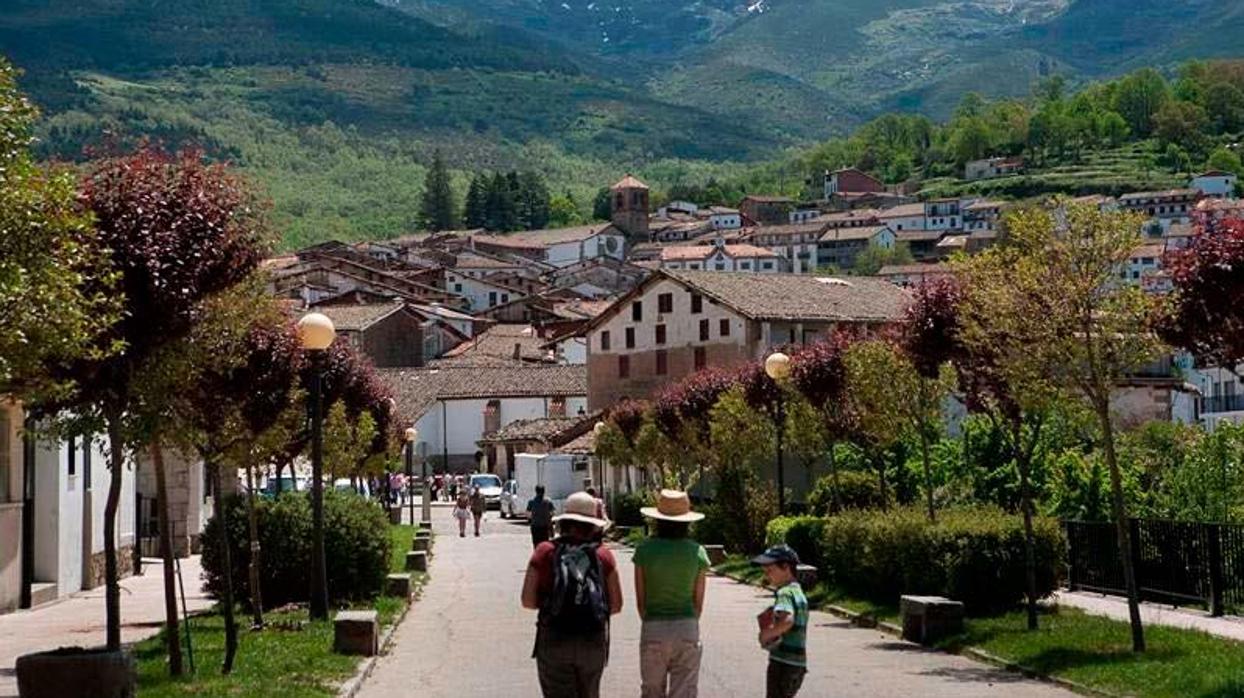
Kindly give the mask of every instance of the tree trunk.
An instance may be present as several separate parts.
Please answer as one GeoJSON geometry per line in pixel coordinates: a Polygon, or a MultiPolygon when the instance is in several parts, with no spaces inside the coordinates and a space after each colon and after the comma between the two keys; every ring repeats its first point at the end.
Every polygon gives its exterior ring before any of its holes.
{"type": "Polygon", "coordinates": [[[828,453],[829,457],[828,463],[833,487],[832,503],[835,513],[843,511],[841,496],[841,487],[838,469],[836,463],[836,444],[832,439],[829,443],[828,453]]]}
{"type": "Polygon", "coordinates": [[[1016,461],[1020,477],[1020,491],[1025,540],[1024,544],[1026,585],[1027,589],[1027,626],[1029,630],[1038,630],[1035,547],[1035,539],[1033,527],[1033,506],[1030,483],[1031,451],[1023,448],[1022,441],[1022,420],[1012,424],[1012,439],[1016,461]]]}
{"type": "Polygon", "coordinates": [[[163,575],[166,624],[166,639],[168,650],[170,675],[179,676],[183,674],[181,645],[179,625],[172,530],[173,526],[168,499],[167,482],[163,453],[159,435],[153,436],[150,451],[156,478],[157,503],[159,518],[160,551],[163,564],[163,575]]]}
{"type": "MultiPolygon", "coordinates": [[[[117,515],[122,487],[122,476],[124,465],[124,449],[121,435],[120,412],[111,410],[107,416],[107,429],[109,438],[110,474],[110,483],[104,511],[103,533],[104,541],[105,565],[106,650],[115,652],[121,650],[120,595],[117,542],[116,533],[117,515]]],[[[139,533],[136,529],[134,533],[135,546],[138,544],[139,533]]]]}
{"type": "Polygon", "coordinates": [[[1143,652],[1145,648],[1144,632],[1139,607],[1139,591],[1131,551],[1131,538],[1122,485],[1122,480],[1115,449],[1113,426],[1110,419],[1108,399],[1097,401],[1097,412],[1100,426],[1102,430],[1104,450],[1110,474],[1112,495],[1112,511],[1115,522],[1119,554],[1126,587],[1133,649],[1134,652],[1143,652]]]}
{"type": "Polygon", "coordinates": [[[929,447],[929,438],[926,430],[922,427],[920,437],[921,443],[922,461],[924,473],[926,496],[927,512],[930,523],[935,523],[936,519],[933,489],[933,479],[930,460],[929,447]]]}
{"type": "Polygon", "coordinates": [[[216,493],[215,510],[214,514],[217,518],[223,570],[224,570],[222,608],[225,627],[225,653],[222,669],[222,674],[231,674],[238,644],[238,634],[234,611],[233,574],[232,559],[223,491],[224,479],[221,466],[217,464],[204,464],[213,469],[216,493]]]}
{"type": "Polygon", "coordinates": [[[247,505],[249,548],[250,552],[249,573],[250,600],[252,608],[252,620],[254,628],[262,628],[264,624],[260,574],[261,568],[261,548],[258,530],[257,512],[256,508],[253,466],[248,463],[247,468],[248,488],[247,505]]]}
{"type": "Polygon", "coordinates": [[[887,487],[885,471],[886,465],[884,456],[879,457],[874,457],[874,463],[877,469],[879,481],[881,504],[882,511],[888,511],[888,506],[887,487]]]}

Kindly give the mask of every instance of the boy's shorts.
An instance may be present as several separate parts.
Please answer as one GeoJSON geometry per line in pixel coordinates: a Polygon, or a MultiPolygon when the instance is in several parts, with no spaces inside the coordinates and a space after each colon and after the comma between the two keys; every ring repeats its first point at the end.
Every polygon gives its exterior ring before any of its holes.
{"type": "Polygon", "coordinates": [[[794,698],[800,689],[807,672],[806,668],[771,660],[768,665],[766,681],[766,698],[794,698]]]}

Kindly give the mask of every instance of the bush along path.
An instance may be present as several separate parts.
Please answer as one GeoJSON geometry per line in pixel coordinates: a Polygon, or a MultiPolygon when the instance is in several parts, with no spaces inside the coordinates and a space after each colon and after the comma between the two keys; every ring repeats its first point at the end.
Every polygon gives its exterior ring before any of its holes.
{"type": "MultiPolygon", "coordinates": [[[[190,620],[196,672],[176,679],[168,676],[162,634],[136,645],[140,695],[145,697],[206,696],[304,698],[350,695],[375,660],[333,652],[334,630],[332,621],[310,621],[305,604],[292,603],[265,613],[266,623],[262,630],[242,630],[234,673],[223,676],[219,670],[224,653],[223,618],[218,609],[190,620]]],[[[424,572],[410,572],[414,595],[406,598],[387,595],[383,591],[370,597],[337,602],[338,609],[377,610],[382,632],[382,649],[392,630],[403,617],[428,575],[424,572]]],[[[417,527],[384,523],[383,538],[371,548],[381,555],[384,574],[406,572],[406,552],[411,550],[417,527]]],[[[246,576],[246,562],[234,557],[236,573],[246,576]]],[[[263,512],[270,515],[276,504],[264,501],[263,512]]],[[[231,511],[230,524],[232,537],[234,520],[231,511]]],[[[265,566],[265,575],[274,572],[265,566]]],[[[332,551],[333,541],[326,543],[332,551]]],[[[244,526],[238,534],[244,536],[244,526]]]]}
{"type": "MultiPolygon", "coordinates": [[[[1158,626],[1145,629],[1151,645],[1146,653],[1131,652],[1129,624],[1051,604],[1042,607],[1039,630],[1027,631],[1022,601],[1022,555],[1017,555],[1019,519],[992,511],[945,513],[936,525],[922,524],[920,511],[901,510],[893,512],[846,513],[826,518],[792,517],[772,521],[768,532],[769,542],[787,542],[821,569],[819,584],[808,592],[809,604],[862,625],[900,634],[898,599],[902,593],[932,593],[967,600],[991,580],[995,587],[991,594],[973,597],[963,634],[942,640],[937,647],[1024,673],[1050,679],[1085,694],[1145,698],[1221,698],[1244,695],[1244,644],[1197,631],[1158,626]],[[936,550],[939,570],[929,572],[929,550],[936,550]],[[993,568],[974,564],[982,559],[993,559],[993,568]],[[911,548],[925,548],[923,555],[909,554],[911,548]],[[955,551],[971,550],[973,555],[955,555],[955,551]]],[[[1038,548],[1043,569],[1058,563],[1061,541],[1057,527],[1038,522],[1038,548]]],[[[714,571],[747,584],[762,584],[761,572],[742,557],[732,557],[714,571]]],[[[1057,574],[1044,575],[1042,593],[1052,592],[1057,574]]]]}

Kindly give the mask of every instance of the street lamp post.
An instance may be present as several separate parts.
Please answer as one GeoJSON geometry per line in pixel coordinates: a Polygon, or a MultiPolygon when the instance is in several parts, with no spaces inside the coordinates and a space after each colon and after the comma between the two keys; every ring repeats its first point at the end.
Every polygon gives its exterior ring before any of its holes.
{"type": "Polygon", "coordinates": [[[604,421],[597,421],[593,427],[593,450],[597,458],[597,466],[599,477],[599,487],[600,497],[603,501],[607,501],[605,494],[605,467],[604,458],[600,451],[600,439],[606,428],[604,421]]]}
{"type": "MultiPolygon", "coordinates": [[[[785,515],[784,451],[783,446],[785,420],[785,395],[779,392],[774,415],[776,436],[777,480],[779,515],[785,515]]],[[[784,382],[790,373],[790,358],[783,352],[774,352],[767,357],[764,364],[764,369],[767,375],[778,384],[780,391],[784,382]]]]}
{"type": "Polygon", "coordinates": [[[417,437],[417,430],[412,427],[405,430],[406,448],[406,483],[409,518],[412,526],[415,522],[414,518],[413,483],[413,464],[415,441],[417,437]]]}
{"type": "Polygon", "coordinates": [[[309,313],[301,318],[297,324],[298,334],[303,347],[308,353],[312,363],[310,401],[312,478],[311,487],[311,499],[313,519],[311,590],[309,609],[310,617],[315,620],[328,619],[328,597],[324,540],[322,420],[322,373],[325,353],[335,338],[335,329],[331,320],[320,313],[309,313]]]}

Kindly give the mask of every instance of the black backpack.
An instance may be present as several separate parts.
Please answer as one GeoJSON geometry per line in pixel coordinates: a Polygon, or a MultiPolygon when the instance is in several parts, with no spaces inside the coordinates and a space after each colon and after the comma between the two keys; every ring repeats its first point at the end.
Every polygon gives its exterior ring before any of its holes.
{"type": "Polygon", "coordinates": [[[545,600],[541,610],[544,622],[547,626],[560,632],[576,635],[587,635],[605,630],[609,615],[609,609],[605,595],[603,570],[597,552],[600,543],[575,544],[557,541],[553,560],[554,570],[552,591],[545,600]]]}

